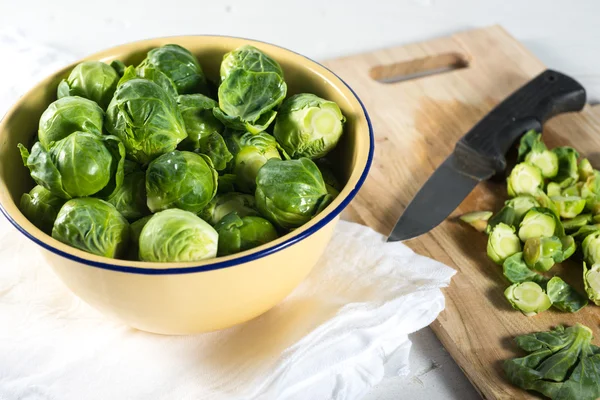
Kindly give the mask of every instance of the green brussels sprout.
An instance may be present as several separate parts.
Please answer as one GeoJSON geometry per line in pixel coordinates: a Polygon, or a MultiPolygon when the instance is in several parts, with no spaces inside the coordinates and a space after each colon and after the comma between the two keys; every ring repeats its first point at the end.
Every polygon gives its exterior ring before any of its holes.
{"type": "Polygon", "coordinates": [[[516,219],[520,222],[523,217],[531,208],[536,207],[540,207],[540,203],[536,199],[531,196],[527,195],[521,195],[508,200],[505,202],[505,206],[511,207],[514,211],[516,215],[516,219]]]}
{"type": "Polygon", "coordinates": [[[175,85],[170,78],[159,70],[149,67],[140,67],[136,68],[132,66],[128,66],[124,71],[123,75],[118,82],[118,86],[122,85],[127,81],[140,78],[154,82],[164,90],[170,96],[174,98],[178,95],[175,85]]]}
{"type": "Polygon", "coordinates": [[[122,77],[124,74],[125,70],[127,67],[122,61],[118,60],[113,60],[110,64],[110,65],[116,72],[119,77],[122,77]]]}
{"type": "Polygon", "coordinates": [[[139,261],[139,240],[141,232],[143,228],[153,215],[148,215],[143,217],[130,224],[130,245],[128,251],[128,259],[135,261],[139,261]]]}
{"type": "Polygon", "coordinates": [[[212,225],[216,225],[222,218],[235,211],[241,218],[248,216],[257,216],[259,215],[256,209],[255,198],[251,195],[233,192],[228,192],[230,193],[217,194],[203,210],[199,215],[200,217],[212,225]]]}
{"type": "Polygon", "coordinates": [[[227,136],[227,142],[229,149],[233,155],[233,172],[236,176],[236,188],[242,192],[253,193],[256,187],[256,181],[257,175],[262,166],[270,159],[281,159],[277,146],[277,143],[274,137],[265,132],[255,134],[240,132],[234,132],[227,136]]]}
{"type": "Polygon", "coordinates": [[[137,163],[125,159],[123,184],[108,197],[107,196],[106,201],[112,204],[123,216],[129,220],[136,220],[150,213],[146,203],[145,173],[137,163]]]}
{"type": "Polygon", "coordinates": [[[129,233],[129,225],[126,219],[111,204],[97,198],[78,198],[67,201],[60,210],[54,224],[52,231],[52,237],[68,245],[93,254],[117,259],[123,255],[128,245],[129,233]]]}
{"type": "Polygon", "coordinates": [[[528,267],[537,271],[545,272],[551,269],[554,265],[557,259],[562,259],[562,243],[560,239],[556,237],[536,237],[534,238],[529,238],[525,243],[523,252],[524,256],[524,260],[528,267]]]}
{"type": "Polygon", "coordinates": [[[600,262],[600,230],[595,230],[587,235],[583,241],[581,246],[582,248],[584,261],[592,265],[600,262]]]}
{"type": "Polygon", "coordinates": [[[460,218],[462,221],[470,225],[478,231],[480,232],[484,232],[488,226],[488,221],[493,214],[493,212],[489,211],[475,211],[477,212],[472,212],[462,215],[460,218]]]}
{"type": "Polygon", "coordinates": [[[551,237],[555,235],[560,236],[557,232],[557,225],[561,225],[559,220],[558,222],[556,217],[550,210],[540,207],[534,207],[526,213],[522,221],[521,221],[518,234],[520,239],[525,242],[528,238],[551,237]]]}
{"type": "Polygon", "coordinates": [[[550,182],[547,184],[546,191],[547,194],[550,198],[558,196],[561,196],[563,190],[560,184],[554,182],[550,182]]]}
{"type": "Polygon", "coordinates": [[[152,68],[160,71],[174,82],[178,94],[185,94],[206,91],[206,79],[199,63],[195,56],[188,50],[176,44],[168,44],[161,47],[150,50],[146,58],[137,68],[152,68]]]}
{"type": "Polygon", "coordinates": [[[218,241],[218,234],[213,227],[193,213],[179,209],[168,209],[154,214],[144,226],[139,237],[139,257],[141,261],[160,262],[183,262],[198,261],[213,258],[217,255],[218,241]]]}
{"type": "Polygon", "coordinates": [[[592,196],[594,197],[590,197],[586,198],[586,203],[585,208],[589,211],[594,215],[600,214],[600,196],[592,196]]]}
{"type": "Polygon", "coordinates": [[[509,196],[514,197],[518,195],[535,195],[544,183],[542,173],[537,167],[527,163],[520,163],[515,166],[511,172],[507,180],[508,187],[507,188],[509,196]]]}
{"type": "Polygon", "coordinates": [[[86,61],[79,64],[72,70],[67,79],[63,79],[58,86],[57,95],[58,99],[69,96],[79,96],[93,101],[99,105],[102,109],[106,109],[112,98],[119,80],[119,76],[114,68],[102,62],[96,61],[86,61]]]}
{"type": "Polygon", "coordinates": [[[550,299],[539,284],[529,281],[528,282],[516,283],[507,288],[504,293],[506,298],[514,309],[521,311],[525,316],[533,316],[550,308],[552,304],[550,299]]]}
{"type": "Polygon", "coordinates": [[[326,207],[330,203],[331,199],[319,170],[315,163],[306,158],[295,160],[280,160],[272,157],[259,171],[256,180],[257,186],[255,195],[257,207],[261,214],[277,225],[285,229],[294,229],[304,224],[326,207]]]}
{"type": "Polygon", "coordinates": [[[193,94],[191,95],[181,95],[176,98],[180,112],[183,118],[188,136],[180,145],[182,149],[192,151],[200,148],[200,143],[215,133],[220,134],[223,132],[223,125],[213,116],[212,109],[218,106],[218,103],[214,100],[201,94],[193,94]]]}
{"type": "Polygon", "coordinates": [[[581,242],[589,235],[599,230],[600,230],[600,224],[596,224],[592,225],[587,225],[583,226],[580,228],[573,234],[572,235],[574,239],[581,242]]]}
{"type": "Polygon", "coordinates": [[[273,109],[281,103],[287,94],[287,86],[283,78],[283,73],[277,62],[252,46],[244,46],[225,54],[221,68],[222,81],[218,90],[219,106],[213,109],[214,115],[225,125],[236,130],[246,130],[252,133],[258,133],[265,130],[275,118],[277,113],[273,109]]]}
{"type": "Polygon", "coordinates": [[[342,136],[345,119],[338,105],[334,102],[325,100],[315,95],[304,93],[295,95],[285,100],[279,109],[274,128],[274,136],[285,151],[293,158],[305,157],[315,159],[323,157],[336,146],[342,136]]]}
{"type": "Polygon", "coordinates": [[[85,132],[74,132],[65,138],[56,142],[48,152],[38,141],[33,147],[31,153],[20,143],[19,147],[24,163],[30,170],[32,178],[39,184],[57,196],[66,199],[74,197],[83,197],[97,194],[102,197],[107,196],[120,187],[123,182],[125,150],[119,139],[113,136],[101,136],[85,132]]]}
{"type": "Polygon", "coordinates": [[[130,158],[142,164],[146,164],[160,155],[174,150],[181,141],[187,137],[183,119],[175,101],[167,92],[154,82],[144,79],[131,79],[118,86],[114,96],[108,107],[106,117],[106,129],[112,134],[118,136],[123,142],[130,158]]]}
{"type": "Polygon", "coordinates": [[[521,244],[517,236],[513,227],[503,223],[498,223],[491,231],[488,238],[487,249],[487,253],[488,257],[498,264],[502,265],[507,258],[521,251],[521,244]]]}
{"type": "Polygon", "coordinates": [[[517,160],[519,163],[525,161],[526,156],[531,150],[534,144],[541,141],[541,133],[539,133],[534,130],[530,130],[521,137],[518,150],[518,158],[517,160]]]}
{"type": "MultiPolygon", "coordinates": [[[[571,185],[566,188],[562,189],[562,191],[559,195],[570,197],[575,196],[579,196],[581,195],[581,191],[583,184],[583,182],[578,182],[576,183],[571,185]]],[[[551,184],[556,184],[553,182],[548,183],[548,188],[551,184]]]]}
{"type": "Polygon", "coordinates": [[[583,278],[585,289],[589,299],[597,305],[600,305],[600,264],[594,264],[588,269],[586,262],[583,262],[583,278]]]}
{"type": "Polygon", "coordinates": [[[95,102],[81,97],[72,96],[61,98],[51,103],[41,116],[39,121],[38,138],[41,144],[48,150],[53,144],[65,138],[74,132],[79,131],[101,134],[103,126],[104,112],[95,102]]]}
{"type": "Polygon", "coordinates": [[[319,160],[322,160],[317,164],[327,188],[329,194],[334,198],[338,196],[340,191],[343,187],[329,166],[328,167],[329,163],[323,158],[319,160]]]}
{"type": "Polygon", "coordinates": [[[558,157],[554,152],[548,150],[540,139],[533,142],[530,152],[526,155],[525,160],[526,162],[539,168],[544,178],[553,178],[557,175],[559,166],[558,157]]]}
{"type": "Polygon", "coordinates": [[[584,226],[592,223],[592,214],[581,214],[573,218],[562,221],[564,229],[567,231],[575,231],[584,226]]]}
{"type": "Polygon", "coordinates": [[[595,172],[593,175],[586,178],[583,182],[579,182],[580,186],[580,193],[581,197],[586,198],[584,199],[597,197],[600,193],[600,179],[595,172]]]}
{"type": "Polygon", "coordinates": [[[586,200],[579,197],[575,197],[556,196],[550,198],[554,203],[558,211],[561,218],[573,218],[580,214],[583,210],[586,205],[586,200]]]}
{"type": "Polygon", "coordinates": [[[559,163],[559,167],[558,172],[554,179],[555,181],[560,182],[570,178],[573,182],[577,181],[579,177],[577,161],[579,154],[576,150],[572,148],[567,146],[553,148],[552,151],[557,155],[559,163]]]}
{"type": "Polygon", "coordinates": [[[546,289],[547,294],[551,301],[553,306],[562,311],[574,313],[587,305],[588,301],[585,297],[580,294],[572,287],[565,282],[558,276],[554,276],[547,282],[546,289]]]}
{"type": "Polygon", "coordinates": [[[236,176],[233,174],[226,174],[228,173],[221,175],[218,176],[218,180],[217,193],[222,194],[233,192],[235,191],[235,186],[236,176]]]}
{"type": "Polygon", "coordinates": [[[567,236],[563,236],[560,238],[562,245],[562,254],[558,257],[556,259],[557,262],[562,262],[567,259],[575,253],[577,245],[573,236],[569,235],[567,236]]]}
{"type": "Polygon", "coordinates": [[[516,211],[511,206],[505,205],[499,212],[489,219],[485,231],[488,235],[494,227],[499,223],[503,223],[510,226],[517,227],[520,221],[520,219],[516,211]]]}
{"type": "Polygon", "coordinates": [[[170,208],[178,208],[196,213],[202,211],[212,199],[216,193],[217,187],[217,174],[207,156],[185,151],[176,150],[159,157],[149,164],[146,174],[147,205],[152,213],[170,208]]]}
{"type": "Polygon", "coordinates": [[[578,170],[579,176],[579,180],[584,181],[593,176],[595,176],[596,172],[587,158],[584,158],[580,161],[578,170]]]}
{"type": "Polygon", "coordinates": [[[23,194],[20,201],[20,209],[25,217],[41,230],[48,234],[51,234],[54,222],[60,209],[66,200],[53,194],[42,186],[37,185],[28,193],[23,194]]]}
{"type": "Polygon", "coordinates": [[[545,282],[546,278],[543,276],[530,269],[524,261],[522,252],[518,252],[507,258],[506,259],[503,264],[503,275],[512,283],[518,283],[530,281],[541,283],[545,282]]]}
{"type": "Polygon", "coordinates": [[[218,246],[218,256],[224,256],[251,249],[279,238],[277,232],[271,223],[265,219],[257,216],[250,216],[240,217],[235,211],[223,217],[215,226],[215,230],[219,233],[218,246]]]}

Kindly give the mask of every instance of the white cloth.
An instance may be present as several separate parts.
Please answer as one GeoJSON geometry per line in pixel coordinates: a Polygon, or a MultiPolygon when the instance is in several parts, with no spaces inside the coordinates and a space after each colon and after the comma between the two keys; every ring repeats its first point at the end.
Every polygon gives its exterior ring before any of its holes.
{"type": "MultiPolygon", "coordinates": [[[[0,216],[0,399],[97,400],[195,399],[210,400],[233,399],[357,400],[383,378],[385,361],[395,351],[405,360],[397,374],[407,374],[410,345],[408,335],[430,324],[444,308],[444,298],[440,288],[447,286],[455,271],[433,260],[417,255],[401,243],[386,243],[383,236],[361,225],[341,221],[327,250],[308,278],[278,306],[258,318],[227,330],[206,334],[181,337],[156,335],[135,330],[103,316],[69,292],[45,263],[36,245],[17,232],[4,218],[0,216]]],[[[16,97],[42,77],[72,59],[52,49],[33,45],[15,33],[0,32],[0,53],[14,66],[19,78],[0,81],[0,100],[14,102],[16,97]],[[43,68],[37,63],[46,60],[43,68]]],[[[10,104],[0,102],[0,113],[10,104]]]]}

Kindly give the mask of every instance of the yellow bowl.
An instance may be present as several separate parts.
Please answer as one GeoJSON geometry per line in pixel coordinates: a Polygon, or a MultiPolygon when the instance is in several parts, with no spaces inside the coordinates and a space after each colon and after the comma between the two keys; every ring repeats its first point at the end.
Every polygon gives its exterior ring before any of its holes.
{"type": "Polygon", "coordinates": [[[280,63],[284,71],[290,94],[307,91],[337,102],[347,119],[343,138],[333,153],[338,176],[344,180],[345,186],[333,203],[307,224],[271,243],[231,256],[198,262],[178,263],[154,263],[117,260],[93,255],[68,246],[45,234],[25,218],[18,208],[21,195],[32,188],[33,182],[22,163],[17,147],[18,142],[29,143],[35,134],[41,114],[56,97],[57,85],[77,63],[71,65],[43,80],[17,102],[0,123],[0,209],[12,224],[26,236],[41,246],[43,254],[54,271],[75,294],[94,307],[138,329],[163,334],[188,334],[221,329],[249,320],[269,310],[293,290],[308,274],[320,257],[330,239],[339,215],[355,195],[366,178],[373,155],[373,133],[366,110],[353,91],[337,76],[321,65],[299,54],[270,44],[238,38],[219,36],[182,36],[146,40],[118,46],[84,58],[109,62],[117,58],[128,64],[139,63],[151,48],[173,43],[183,46],[196,55],[208,77],[217,77],[223,53],[248,43],[264,51],[280,63]]]}

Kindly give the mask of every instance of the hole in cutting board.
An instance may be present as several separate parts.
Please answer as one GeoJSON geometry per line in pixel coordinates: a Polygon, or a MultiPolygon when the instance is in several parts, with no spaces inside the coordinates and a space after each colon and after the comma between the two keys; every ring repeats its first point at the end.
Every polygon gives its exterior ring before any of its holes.
{"type": "Polygon", "coordinates": [[[468,67],[469,63],[466,57],[458,53],[448,53],[387,65],[382,65],[371,68],[370,73],[371,78],[382,83],[393,83],[416,79],[449,72],[468,67]]]}

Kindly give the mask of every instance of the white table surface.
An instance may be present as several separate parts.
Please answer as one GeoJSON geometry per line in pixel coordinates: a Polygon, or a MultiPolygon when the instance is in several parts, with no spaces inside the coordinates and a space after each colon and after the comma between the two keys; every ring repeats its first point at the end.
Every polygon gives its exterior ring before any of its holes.
{"type": "MultiPolygon", "coordinates": [[[[241,0],[213,1],[195,0],[104,0],[100,1],[64,0],[0,0],[0,27],[13,27],[30,38],[81,56],[118,44],[151,37],[187,34],[224,34],[259,39],[286,47],[318,60],[395,45],[425,40],[463,30],[500,23],[531,50],[548,66],[572,75],[587,87],[590,101],[600,100],[600,52],[596,44],[600,38],[600,0],[557,1],[549,0],[369,0],[305,0],[301,1],[263,0],[245,1],[241,0]]],[[[411,374],[407,377],[395,377],[394,356],[388,363],[389,375],[365,397],[369,400],[426,399],[454,399],[467,400],[479,398],[476,392],[429,328],[412,335],[411,374]]]]}

